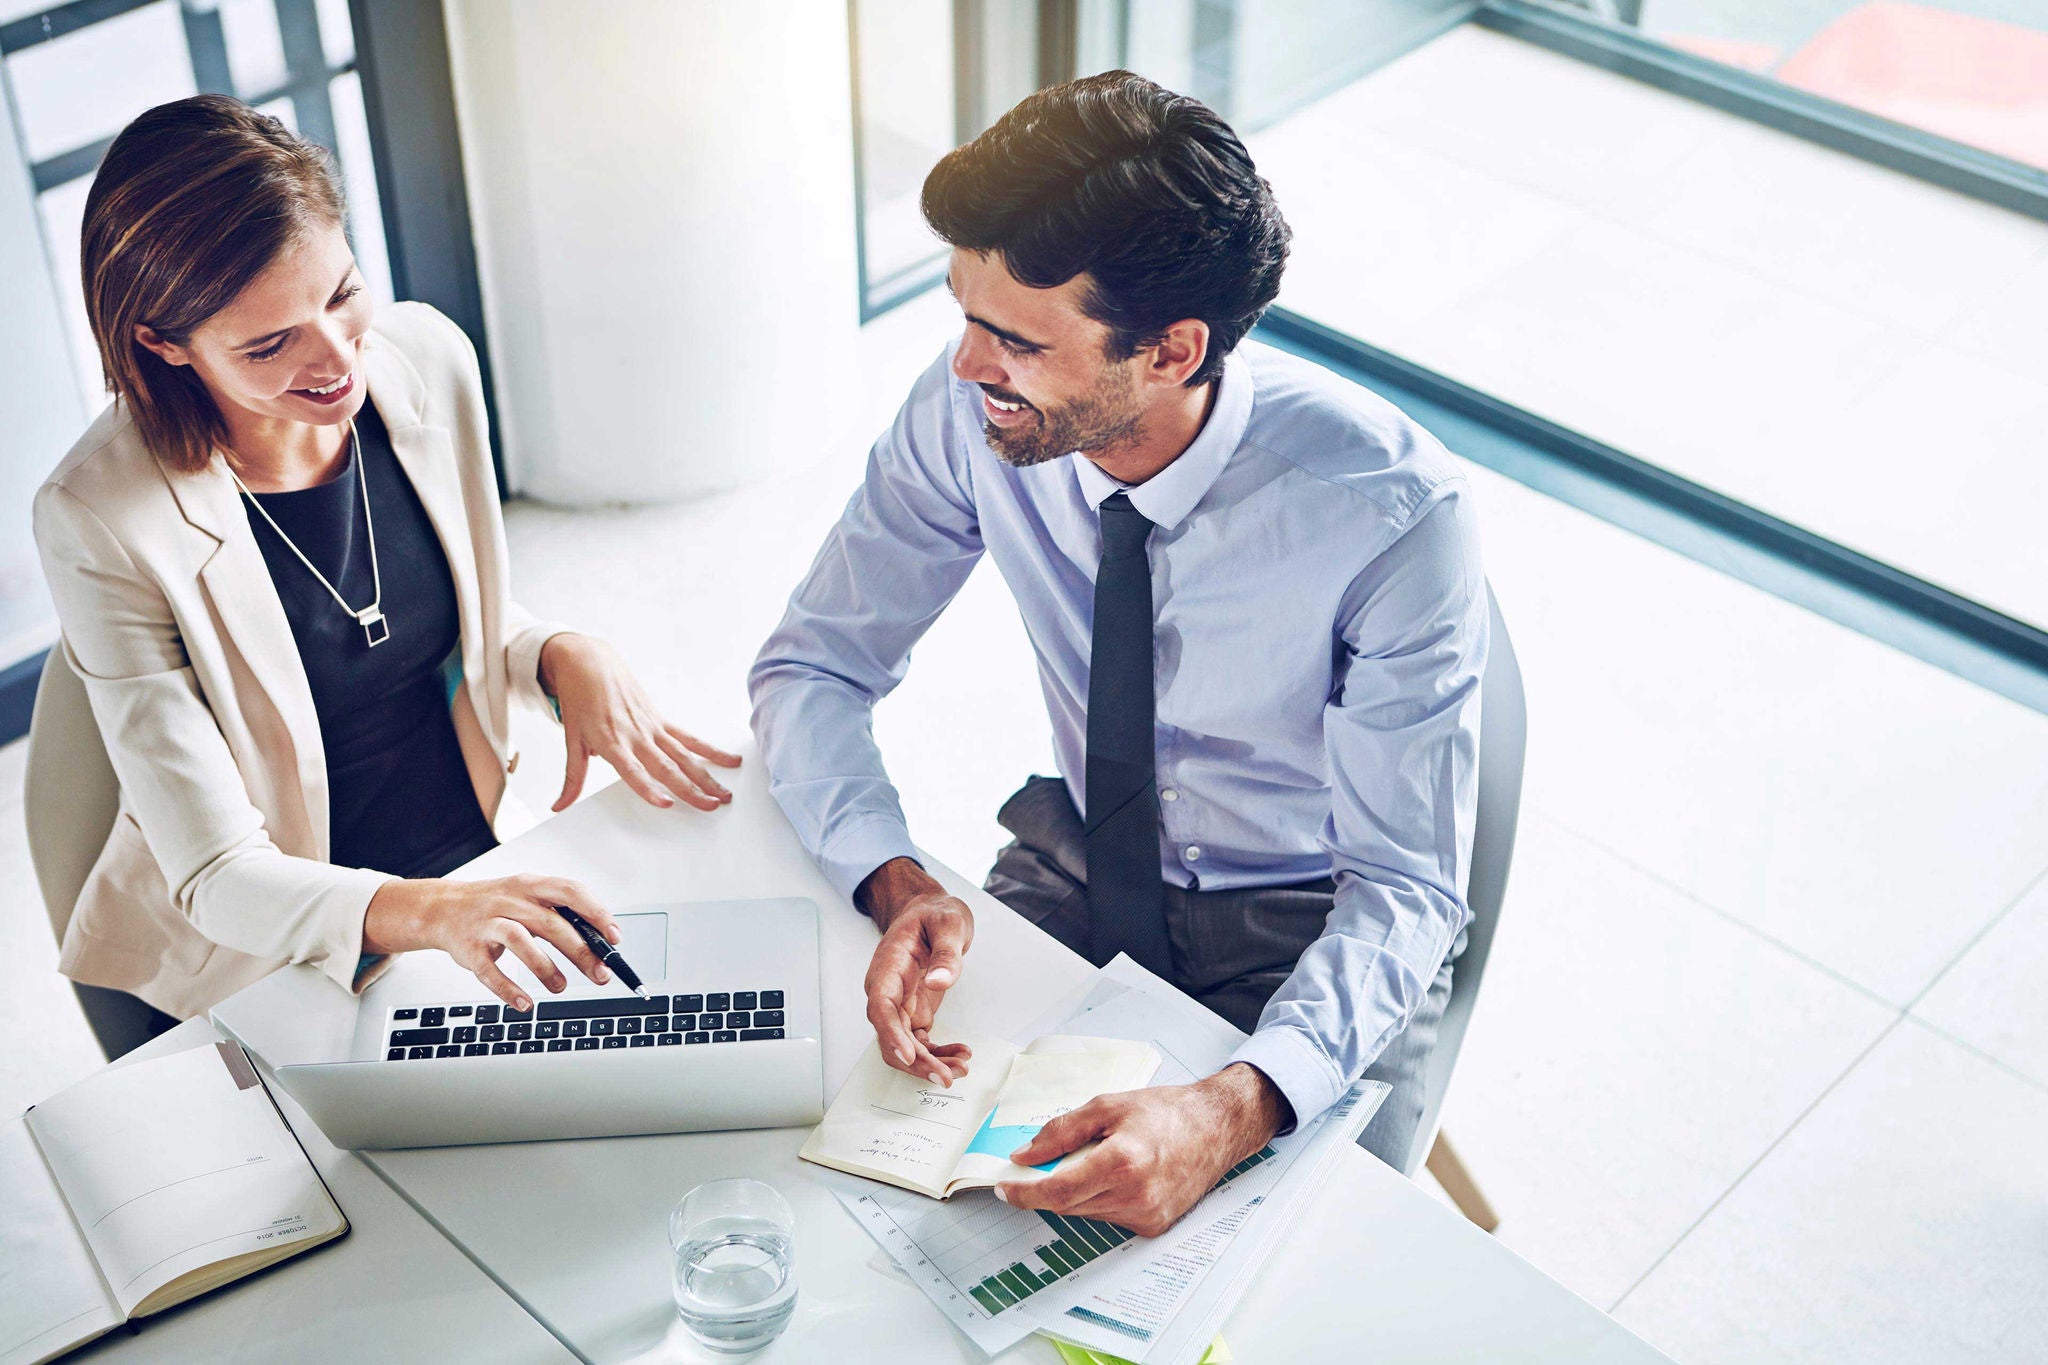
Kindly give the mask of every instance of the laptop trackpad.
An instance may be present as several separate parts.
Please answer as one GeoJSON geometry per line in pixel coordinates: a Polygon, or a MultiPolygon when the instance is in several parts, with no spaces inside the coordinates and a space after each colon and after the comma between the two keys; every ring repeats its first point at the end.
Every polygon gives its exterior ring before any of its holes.
{"type": "MultiPolygon", "coordinates": [[[[617,950],[633,970],[650,986],[667,980],[668,916],[660,911],[616,915],[622,936],[617,950]]],[[[548,942],[536,935],[535,940],[562,969],[569,985],[559,998],[539,984],[522,961],[509,950],[498,957],[498,967],[536,999],[565,998],[620,994],[623,989],[616,977],[606,985],[595,984],[548,942]]]]}

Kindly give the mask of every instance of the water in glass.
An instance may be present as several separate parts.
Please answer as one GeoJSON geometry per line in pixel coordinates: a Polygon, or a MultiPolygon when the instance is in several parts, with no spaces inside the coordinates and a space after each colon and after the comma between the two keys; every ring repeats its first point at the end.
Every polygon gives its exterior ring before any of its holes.
{"type": "Polygon", "coordinates": [[[758,1349],[782,1331],[793,1314],[797,1291],[791,1258],[789,1229],[768,1218],[734,1214],[695,1224],[675,1247],[674,1296],[683,1324],[708,1348],[737,1353],[758,1349]]]}

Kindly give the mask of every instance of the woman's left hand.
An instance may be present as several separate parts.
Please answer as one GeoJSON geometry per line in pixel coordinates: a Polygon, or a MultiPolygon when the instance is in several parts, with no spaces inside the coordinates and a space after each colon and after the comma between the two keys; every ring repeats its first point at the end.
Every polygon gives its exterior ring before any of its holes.
{"type": "Polygon", "coordinates": [[[581,795],[590,756],[602,757],[631,789],[652,805],[667,809],[678,798],[703,810],[715,809],[731,800],[731,793],[697,761],[698,756],[727,769],[739,766],[741,758],[705,743],[663,720],[616,650],[599,639],[565,632],[551,637],[540,652],[540,683],[558,704],[568,750],[564,786],[552,810],[563,811],[581,795]]]}

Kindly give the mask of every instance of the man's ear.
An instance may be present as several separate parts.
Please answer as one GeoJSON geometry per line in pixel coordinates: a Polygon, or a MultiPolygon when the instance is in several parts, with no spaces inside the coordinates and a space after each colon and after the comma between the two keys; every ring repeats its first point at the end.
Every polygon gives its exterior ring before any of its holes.
{"type": "Polygon", "coordinates": [[[185,366],[191,364],[191,356],[187,349],[165,339],[153,329],[145,325],[136,324],[134,328],[134,340],[170,365],[185,366]]]}
{"type": "Polygon", "coordinates": [[[1206,360],[1211,333],[1205,321],[1189,318],[1171,324],[1149,350],[1149,360],[1144,368],[1146,381],[1166,387],[1184,386],[1189,378],[1199,371],[1206,360]]]}

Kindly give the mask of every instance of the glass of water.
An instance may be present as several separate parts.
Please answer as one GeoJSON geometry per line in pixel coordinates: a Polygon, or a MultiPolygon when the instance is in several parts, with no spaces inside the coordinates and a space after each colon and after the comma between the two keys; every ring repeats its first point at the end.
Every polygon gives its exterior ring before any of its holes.
{"type": "Polygon", "coordinates": [[[793,1215],[786,1201],[772,1186],[750,1179],[725,1179],[697,1186],[674,1208],[669,1221],[674,1296],[683,1325],[708,1349],[733,1353],[750,1352],[768,1344],[786,1327],[794,1312],[797,1291],[792,1254],[793,1215]]]}

